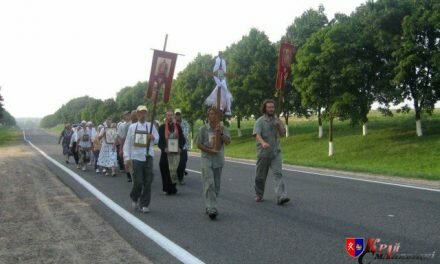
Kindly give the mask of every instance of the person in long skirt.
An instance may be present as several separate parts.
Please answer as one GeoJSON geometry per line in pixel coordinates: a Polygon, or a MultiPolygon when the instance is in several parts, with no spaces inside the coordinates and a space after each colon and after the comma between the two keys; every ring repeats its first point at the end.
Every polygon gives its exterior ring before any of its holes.
{"type": "Polygon", "coordinates": [[[113,118],[109,117],[104,124],[104,128],[100,131],[99,135],[99,139],[102,140],[102,146],[99,154],[98,161],[97,165],[106,168],[102,171],[106,176],[110,175],[108,171],[111,168],[111,175],[116,176],[115,168],[117,164],[116,159],[116,148],[114,144],[116,136],[116,131],[112,126],[112,119],[113,118]]]}

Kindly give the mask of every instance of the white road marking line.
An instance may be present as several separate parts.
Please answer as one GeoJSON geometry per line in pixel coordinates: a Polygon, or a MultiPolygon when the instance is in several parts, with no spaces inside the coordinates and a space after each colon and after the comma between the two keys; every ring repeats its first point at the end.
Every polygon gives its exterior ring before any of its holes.
{"type": "MultiPolygon", "coordinates": [[[[363,182],[373,183],[393,186],[398,187],[414,189],[428,191],[436,192],[440,192],[440,189],[436,189],[424,187],[415,186],[411,185],[394,183],[387,182],[374,180],[356,178],[345,176],[341,176],[330,174],[321,173],[304,171],[300,170],[293,169],[289,169],[285,168],[284,171],[297,172],[301,173],[327,177],[333,178],[344,179],[363,182]]],[[[225,162],[228,162],[240,164],[251,166],[255,166],[255,163],[231,160],[226,159],[225,162]]],[[[194,157],[198,157],[201,155],[190,155],[194,157]]]]}
{"type": "Polygon", "coordinates": [[[186,264],[205,264],[201,260],[191,254],[187,251],[170,240],[143,222],[120,206],[97,189],[91,184],[82,178],[82,177],[52,158],[36,146],[26,138],[25,131],[23,131],[24,140],[28,143],[48,160],[68,174],[108,207],[130,224],[165,250],[180,261],[186,264]]]}

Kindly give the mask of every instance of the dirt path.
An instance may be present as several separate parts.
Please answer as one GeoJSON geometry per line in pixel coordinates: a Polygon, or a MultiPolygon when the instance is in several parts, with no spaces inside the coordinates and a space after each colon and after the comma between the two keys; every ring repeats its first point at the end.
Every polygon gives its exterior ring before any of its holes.
{"type": "Polygon", "coordinates": [[[25,145],[0,147],[0,263],[115,263],[152,263],[141,255],[117,234],[115,230],[98,215],[88,204],[79,198],[56,177],[42,162],[42,158],[25,145]]]}

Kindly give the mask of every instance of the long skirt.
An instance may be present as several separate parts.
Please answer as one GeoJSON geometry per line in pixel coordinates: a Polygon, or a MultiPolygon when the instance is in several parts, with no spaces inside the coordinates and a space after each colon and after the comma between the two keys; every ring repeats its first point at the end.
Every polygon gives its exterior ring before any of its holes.
{"type": "Polygon", "coordinates": [[[109,144],[103,143],[100,151],[99,154],[97,165],[102,167],[109,168],[117,166],[116,149],[117,148],[113,149],[113,144],[109,144]]]}

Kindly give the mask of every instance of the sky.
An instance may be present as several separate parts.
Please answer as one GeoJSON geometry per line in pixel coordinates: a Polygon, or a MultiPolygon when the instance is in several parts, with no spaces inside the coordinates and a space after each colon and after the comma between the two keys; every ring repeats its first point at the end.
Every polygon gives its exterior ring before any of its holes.
{"type": "Polygon", "coordinates": [[[166,34],[168,34],[167,50],[185,55],[178,57],[174,78],[200,53],[214,55],[232,44],[237,42],[253,28],[264,31],[272,42],[278,42],[294,19],[310,8],[316,9],[322,3],[329,19],[333,18],[335,12],[349,14],[367,0],[261,0],[253,1],[225,0],[221,1],[199,0],[163,0],[159,1],[137,0],[70,0],[1,0],[0,6],[0,93],[4,99],[4,107],[15,117],[42,117],[53,113],[71,99],[87,95],[99,99],[115,98],[118,91],[125,87],[134,85],[149,78],[153,49],[162,49],[166,34]]]}

